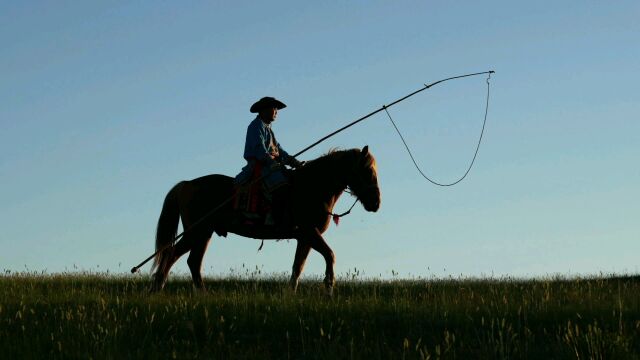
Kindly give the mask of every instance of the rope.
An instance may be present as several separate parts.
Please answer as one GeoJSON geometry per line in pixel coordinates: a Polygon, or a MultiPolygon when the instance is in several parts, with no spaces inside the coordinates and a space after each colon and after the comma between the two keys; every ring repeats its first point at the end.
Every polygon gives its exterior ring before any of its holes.
{"type": "Polygon", "coordinates": [[[462,181],[468,174],[473,166],[476,159],[483,136],[485,128],[487,117],[489,104],[490,92],[490,83],[491,73],[490,71],[486,80],[487,86],[486,106],[482,128],[474,155],[466,171],[463,176],[454,182],[445,184],[437,182],[428,177],[422,170],[417,163],[408,145],[399,129],[389,113],[387,109],[387,106],[383,106],[383,108],[403,143],[414,165],[420,174],[427,180],[433,184],[439,186],[446,187],[455,185],[462,181]]]}
{"type": "Polygon", "coordinates": [[[394,101],[388,105],[382,107],[358,119],[335,131],[325,136],[292,156],[297,157],[303,153],[319,144],[329,138],[374,115],[386,108],[388,108],[409,98],[440,83],[455,79],[457,79],[485,74],[490,74],[495,72],[491,70],[489,71],[481,72],[462,75],[451,77],[434,82],[430,84],[424,84],[424,87],[413,92],[401,98],[394,101]]]}

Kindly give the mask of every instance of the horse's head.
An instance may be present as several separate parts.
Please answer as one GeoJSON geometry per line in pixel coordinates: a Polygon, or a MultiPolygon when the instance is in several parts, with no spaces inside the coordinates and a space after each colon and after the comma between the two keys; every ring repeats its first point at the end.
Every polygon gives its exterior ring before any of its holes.
{"type": "Polygon", "coordinates": [[[380,208],[381,196],[377,179],[377,169],[375,159],[368,150],[368,146],[366,146],[356,154],[356,160],[348,180],[348,186],[363,205],[366,210],[374,212],[380,208]]]}

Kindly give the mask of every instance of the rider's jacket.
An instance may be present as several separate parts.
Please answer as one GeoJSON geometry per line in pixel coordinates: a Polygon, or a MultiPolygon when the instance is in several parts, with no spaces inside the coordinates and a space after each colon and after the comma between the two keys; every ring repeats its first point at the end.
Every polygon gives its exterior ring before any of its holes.
{"type": "Polygon", "coordinates": [[[243,156],[248,163],[235,178],[236,184],[243,184],[247,182],[254,176],[265,176],[264,180],[268,189],[286,182],[286,178],[277,164],[289,164],[292,158],[281,146],[277,141],[270,125],[257,117],[248,125],[244,152],[243,156]]]}

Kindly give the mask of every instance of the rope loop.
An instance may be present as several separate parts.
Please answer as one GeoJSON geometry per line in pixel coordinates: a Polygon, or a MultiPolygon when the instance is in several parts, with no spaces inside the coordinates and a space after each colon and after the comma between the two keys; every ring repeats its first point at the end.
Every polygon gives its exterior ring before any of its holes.
{"type": "Polygon", "coordinates": [[[440,183],[431,179],[430,177],[426,175],[417,163],[407,143],[395,122],[392,118],[385,104],[382,108],[383,108],[396,131],[403,143],[414,165],[423,178],[435,185],[443,187],[447,187],[455,185],[462,181],[469,173],[475,162],[482,140],[485,128],[488,113],[490,94],[490,81],[492,71],[490,71],[486,80],[487,86],[486,104],[484,118],[482,128],[476,148],[474,155],[465,173],[456,181],[449,183],[440,183]]]}

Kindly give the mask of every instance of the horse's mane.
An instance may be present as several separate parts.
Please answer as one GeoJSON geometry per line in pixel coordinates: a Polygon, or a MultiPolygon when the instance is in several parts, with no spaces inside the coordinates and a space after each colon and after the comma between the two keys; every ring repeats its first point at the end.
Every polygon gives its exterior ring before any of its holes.
{"type": "Polygon", "coordinates": [[[355,153],[359,149],[340,150],[342,149],[332,148],[329,151],[315,159],[306,161],[305,165],[302,167],[293,171],[293,173],[298,174],[305,177],[309,176],[313,178],[323,175],[331,174],[336,172],[340,173],[344,172],[346,162],[342,161],[351,154],[355,153]]]}
{"type": "MultiPolygon", "coordinates": [[[[340,170],[344,171],[348,170],[345,166],[351,166],[352,162],[358,160],[362,150],[358,148],[346,149],[330,148],[328,152],[315,159],[308,161],[300,170],[304,173],[308,173],[306,170],[313,172],[319,171],[320,173],[333,172],[340,170]],[[337,166],[342,166],[342,169],[335,167],[337,166]]],[[[369,152],[365,164],[368,166],[375,166],[375,160],[369,152]]]]}
{"type": "Polygon", "coordinates": [[[350,154],[352,154],[359,151],[359,149],[350,149],[346,150],[337,148],[330,148],[326,153],[315,159],[309,161],[308,160],[304,167],[311,166],[313,167],[325,165],[326,162],[334,162],[337,160],[342,159],[350,154]]]}

